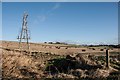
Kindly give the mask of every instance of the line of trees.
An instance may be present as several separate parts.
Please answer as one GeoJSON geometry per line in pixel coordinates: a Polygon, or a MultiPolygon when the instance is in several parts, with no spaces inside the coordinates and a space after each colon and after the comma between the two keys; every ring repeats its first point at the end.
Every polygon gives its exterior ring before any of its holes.
{"type": "Polygon", "coordinates": [[[67,45],[67,43],[63,42],[45,42],[43,43],[54,44],[63,44],[67,45]]]}
{"type": "MultiPolygon", "coordinates": [[[[80,46],[93,47],[105,46],[113,48],[120,48],[120,44],[116,45],[110,45],[104,44],[100,44],[98,45],[78,45],[80,46]]],[[[43,43],[54,44],[61,44],[68,45],[68,43],[62,42],[45,42],[43,43]]]]}

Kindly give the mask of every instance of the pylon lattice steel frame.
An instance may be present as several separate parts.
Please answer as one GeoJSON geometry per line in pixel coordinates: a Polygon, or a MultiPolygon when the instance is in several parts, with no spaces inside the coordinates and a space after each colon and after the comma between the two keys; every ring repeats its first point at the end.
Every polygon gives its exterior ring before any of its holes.
{"type": "Polygon", "coordinates": [[[23,18],[22,29],[20,33],[20,36],[19,34],[17,39],[19,40],[19,49],[23,48],[22,47],[22,43],[21,45],[22,41],[22,40],[26,40],[27,41],[27,45],[28,51],[30,49],[29,42],[30,37],[27,25],[27,20],[28,14],[26,13],[24,13],[23,18]]]}

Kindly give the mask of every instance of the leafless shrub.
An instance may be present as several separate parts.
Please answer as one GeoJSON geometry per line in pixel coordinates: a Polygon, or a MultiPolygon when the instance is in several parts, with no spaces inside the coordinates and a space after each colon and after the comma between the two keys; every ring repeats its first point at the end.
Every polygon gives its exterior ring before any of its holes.
{"type": "Polygon", "coordinates": [[[54,46],[58,49],[60,49],[60,47],[58,46],[54,46]]]}
{"type": "Polygon", "coordinates": [[[100,51],[104,51],[104,49],[100,49],[100,51]]]}
{"type": "Polygon", "coordinates": [[[92,50],[95,50],[95,48],[92,48],[92,50]]]}
{"type": "Polygon", "coordinates": [[[83,49],[81,50],[84,52],[87,50],[83,49]]]}
{"type": "Polygon", "coordinates": [[[12,50],[7,48],[4,50],[10,51],[12,50]]]}
{"type": "Polygon", "coordinates": [[[64,48],[67,49],[68,49],[68,47],[64,48]]]}

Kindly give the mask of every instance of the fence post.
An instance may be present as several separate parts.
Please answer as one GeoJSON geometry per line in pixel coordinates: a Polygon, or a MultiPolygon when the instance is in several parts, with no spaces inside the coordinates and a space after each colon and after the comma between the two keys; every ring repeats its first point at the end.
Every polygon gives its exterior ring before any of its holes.
{"type": "Polygon", "coordinates": [[[107,48],[106,53],[106,66],[108,69],[110,64],[109,61],[109,50],[107,48]]]}

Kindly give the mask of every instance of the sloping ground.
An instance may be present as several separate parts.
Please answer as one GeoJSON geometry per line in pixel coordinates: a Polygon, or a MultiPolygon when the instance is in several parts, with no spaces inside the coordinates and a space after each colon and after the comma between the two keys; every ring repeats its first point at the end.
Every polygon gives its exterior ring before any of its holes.
{"type": "MultiPolygon", "coordinates": [[[[49,52],[51,52],[54,54],[63,55],[69,54],[68,55],[70,54],[81,53],[96,53],[98,55],[105,55],[101,53],[105,52],[103,53],[105,53],[106,49],[106,47],[105,46],[99,47],[86,47],[82,46],[78,47],[69,45],[57,44],[49,44],[45,43],[47,44],[43,43],[30,43],[30,50],[33,51],[49,52]]],[[[18,42],[10,41],[2,41],[2,46],[3,48],[18,49],[19,47],[19,43],[18,42]]],[[[112,48],[108,51],[113,52],[118,52],[118,49],[116,48],[112,48]]],[[[22,48],[26,49],[27,48],[26,43],[22,43],[22,48]]]]}
{"type": "Polygon", "coordinates": [[[34,52],[30,52],[32,53],[26,51],[22,51],[6,48],[2,48],[2,78],[13,78],[11,77],[18,78],[38,78],[45,77],[44,70],[45,72],[46,65],[46,61],[53,58],[57,57],[61,57],[59,55],[55,55],[50,53],[34,52]]]}
{"type": "MultiPolygon", "coordinates": [[[[17,78],[27,78],[29,79],[34,78],[35,80],[41,78],[78,78],[76,79],[83,78],[95,78],[108,77],[114,74],[117,74],[117,77],[120,74],[117,68],[115,70],[114,67],[111,67],[108,69],[105,68],[105,64],[102,64],[99,59],[94,58],[93,60],[94,56],[87,56],[80,54],[78,54],[74,56],[73,57],[69,55],[65,56],[61,56],[49,53],[33,52],[30,53],[26,51],[23,51],[21,52],[17,50],[5,49],[3,49],[2,56],[2,64],[3,62],[2,69],[2,77],[5,78],[11,78],[12,80],[12,77],[17,78]],[[98,61],[95,61],[96,60],[98,61]]],[[[114,66],[119,65],[119,63],[120,61],[116,60],[114,66]]]]}
{"type": "MultiPolygon", "coordinates": [[[[69,78],[78,78],[76,79],[83,78],[93,78],[91,79],[98,78],[106,78],[110,76],[110,74],[114,72],[118,72],[118,70],[111,67],[108,70],[105,66],[105,65],[100,64],[96,64],[98,63],[94,61],[85,56],[81,55],[83,54],[79,54],[74,57],[69,56],[69,55],[64,58],[49,60],[49,64],[48,62],[49,66],[46,69],[50,75],[54,75],[52,77],[59,78],[65,78],[69,76],[69,78]]],[[[119,72],[117,76],[119,76],[120,75],[119,72]]],[[[49,79],[49,77],[51,78],[51,76],[48,76],[49,79]]]]}
{"type": "MultiPolygon", "coordinates": [[[[32,58],[23,54],[19,52],[14,52],[13,54],[13,51],[11,51],[3,50],[3,56],[2,54],[3,60],[3,74],[2,72],[4,78],[5,77],[11,77],[24,78],[29,77],[27,78],[32,77],[34,76],[35,77],[40,77],[42,75],[42,71],[39,70],[38,72],[36,65],[38,63],[32,58]]],[[[41,68],[41,64],[40,62],[40,66],[41,68]]]]}

